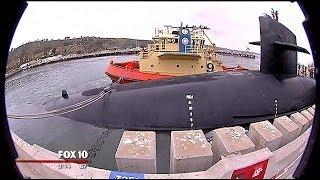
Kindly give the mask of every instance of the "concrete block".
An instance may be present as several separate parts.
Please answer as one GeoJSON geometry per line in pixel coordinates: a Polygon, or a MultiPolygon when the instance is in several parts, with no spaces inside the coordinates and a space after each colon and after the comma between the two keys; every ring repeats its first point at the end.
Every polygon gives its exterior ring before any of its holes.
{"type": "Polygon", "coordinates": [[[274,151],[279,148],[282,141],[283,135],[279,130],[268,121],[266,120],[267,121],[263,121],[255,123],[251,123],[249,129],[248,137],[254,142],[257,148],[257,149],[261,149],[267,147],[270,151],[274,151]]]}
{"type": "Polygon", "coordinates": [[[282,143],[280,144],[280,148],[281,147],[291,142],[295,139],[300,135],[301,127],[299,126],[292,120],[288,117],[287,116],[283,116],[281,117],[275,118],[273,125],[283,134],[282,143]]]}
{"type": "Polygon", "coordinates": [[[315,110],[311,107],[310,106],[307,110],[314,116],[315,112],[315,110]]]}
{"type": "Polygon", "coordinates": [[[214,132],[212,143],[212,149],[214,156],[214,163],[218,161],[224,156],[232,154],[245,154],[251,152],[255,150],[255,145],[245,133],[245,129],[239,126],[234,126],[236,127],[229,127],[216,129],[212,132],[214,132]]]}
{"type": "Polygon", "coordinates": [[[312,123],[313,119],[313,116],[308,110],[304,110],[300,112],[303,116],[307,118],[309,122],[309,127],[312,123]]]}
{"type": "Polygon", "coordinates": [[[211,145],[209,143],[206,139],[204,134],[202,130],[189,130],[185,131],[171,131],[170,167],[170,172],[175,173],[192,172],[205,170],[209,168],[212,164],[212,160],[213,154],[211,149],[211,145]]]}
{"type": "Polygon", "coordinates": [[[309,125],[310,124],[308,119],[298,112],[295,113],[290,115],[290,119],[294,121],[297,125],[301,127],[301,129],[300,134],[304,132],[308,129],[309,125]]]}
{"type": "Polygon", "coordinates": [[[129,172],[148,173],[156,173],[156,136],[155,132],[151,131],[125,131],[123,134],[118,147],[115,156],[117,165],[119,171],[129,172]]]}

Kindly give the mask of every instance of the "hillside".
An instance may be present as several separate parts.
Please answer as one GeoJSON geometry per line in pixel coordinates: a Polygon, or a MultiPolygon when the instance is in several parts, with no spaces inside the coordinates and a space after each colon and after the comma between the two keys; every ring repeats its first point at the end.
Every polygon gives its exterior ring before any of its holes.
{"type": "Polygon", "coordinates": [[[8,59],[8,70],[16,69],[21,65],[30,61],[60,55],[82,54],[89,53],[99,52],[105,50],[123,49],[136,47],[138,45],[141,47],[146,47],[150,40],[141,40],[122,38],[111,38],[89,37],[82,37],[80,38],[75,38],[71,39],[67,38],[62,40],[46,40],[48,39],[33,42],[29,42],[17,48],[10,51],[8,59]]]}

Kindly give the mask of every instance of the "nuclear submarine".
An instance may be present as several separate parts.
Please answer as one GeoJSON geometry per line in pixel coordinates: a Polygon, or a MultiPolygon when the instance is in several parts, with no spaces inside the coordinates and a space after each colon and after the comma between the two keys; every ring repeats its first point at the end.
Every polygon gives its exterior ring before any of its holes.
{"type": "Polygon", "coordinates": [[[306,77],[297,76],[297,52],[309,53],[306,49],[296,45],[296,37],[289,29],[279,22],[274,20],[269,15],[259,16],[260,30],[260,41],[249,43],[261,46],[261,54],[260,71],[252,70],[236,72],[216,72],[163,79],[137,82],[126,84],[115,84],[111,86],[87,90],[77,94],[68,94],[64,92],[62,97],[56,98],[45,104],[45,110],[50,111],[57,109],[62,109],[98,96],[92,104],[58,115],[77,121],[82,121],[99,127],[116,128],[131,130],[167,130],[200,129],[208,129],[247,124],[267,119],[273,119],[277,117],[299,111],[315,103],[316,92],[314,79],[306,77]],[[101,92],[107,92],[101,96],[101,92]]]}

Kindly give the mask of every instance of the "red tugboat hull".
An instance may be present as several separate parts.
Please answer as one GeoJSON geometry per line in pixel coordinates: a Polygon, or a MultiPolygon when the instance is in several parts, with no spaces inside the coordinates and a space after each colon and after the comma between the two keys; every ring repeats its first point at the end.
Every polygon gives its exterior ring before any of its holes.
{"type": "MultiPolygon", "coordinates": [[[[170,77],[174,77],[175,76],[163,75],[162,75],[158,73],[148,73],[140,72],[139,69],[139,65],[138,61],[130,61],[123,63],[113,63],[113,61],[111,61],[109,66],[108,67],[105,72],[105,74],[109,76],[113,83],[114,82],[118,81],[121,77],[121,79],[119,83],[127,83],[140,81],[151,80],[161,79],[170,77]]],[[[225,71],[238,71],[249,70],[240,66],[234,67],[228,67],[222,66],[224,72],[225,71]]]]}
{"type": "Polygon", "coordinates": [[[158,73],[153,73],[155,74],[140,72],[139,69],[139,65],[138,61],[131,61],[123,63],[114,63],[111,61],[109,66],[108,67],[105,72],[106,76],[107,74],[113,82],[117,81],[121,78],[120,82],[118,83],[125,83],[141,81],[150,80],[161,79],[171,77],[173,76],[166,75],[162,75],[158,73]]]}

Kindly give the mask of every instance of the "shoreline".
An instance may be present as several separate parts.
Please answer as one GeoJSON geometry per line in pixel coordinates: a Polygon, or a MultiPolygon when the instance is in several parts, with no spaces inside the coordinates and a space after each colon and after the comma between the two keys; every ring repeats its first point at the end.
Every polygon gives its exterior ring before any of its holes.
{"type": "MultiPolygon", "coordinates": [[[[13,75],[22,71],[28,69],[39,66],[52,63],[68,61],[76,59],[81,59],[98,57],[120,55],[126,55],[137,54],[141,51],[141,47],[137,49],[126,50],[108,51],[103,51],[95,53],[82,54],[78,54],[68,55],[64,56],[60,55],[43,59],[35,60],[29,62],[29,66],[24,67],[26,68],[22,68],[14,69],[13,71],[9,72],[6,73],[5,78],[6,79],[13,75]]],[[[228,51],[220,50],[215,53],[222,55],[243,57],[251,59],[255,59],[257,55],[255,54],[257,53],[250,52],[246,52],[235,50],[228,51]]]]}
{"type": "Polygon", "coordinates": [[[140,50],[120,50],[116,51],[104,51],[96,53],[82,54],[78,54],[63,56],[59,56],[51,57],[43,59],[36,60],[34,61],[30,61],[31,65],[25,68],[19,68],[14,70],[10,72],[7,72],[5,76],[5,79],[9,78],[11,76],[24,70],[43,65],[48,64],[50,64],[60,62],[71,61],[69,60],[80,59],[91,58],[107,56],[127,55],[135,54],[139,54],[140,50]]]}

